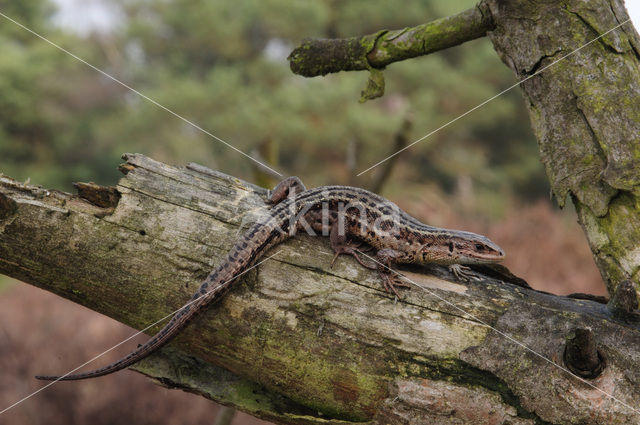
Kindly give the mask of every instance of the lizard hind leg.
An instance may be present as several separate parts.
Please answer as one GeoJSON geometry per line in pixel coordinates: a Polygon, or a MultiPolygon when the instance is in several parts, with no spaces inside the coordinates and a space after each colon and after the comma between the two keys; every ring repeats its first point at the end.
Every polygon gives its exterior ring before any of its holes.
{"type": "Polygon", "coordinates": [[[270,191],[269,196],[267,202],[271,204],[276,204],[287,198],[289,196],[294,196],[306,190],[305,186],[300,179],[296,176],[291,176],[286,178],[276,185],[273,190],[270,191]]]}

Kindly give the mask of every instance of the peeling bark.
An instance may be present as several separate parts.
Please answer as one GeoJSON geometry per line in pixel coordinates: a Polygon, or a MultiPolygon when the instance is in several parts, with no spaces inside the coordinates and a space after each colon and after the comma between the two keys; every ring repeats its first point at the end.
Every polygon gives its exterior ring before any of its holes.
{"type": "MultiPolygon", "coordinates": [[[[340,258],[333,269],[328,267],[333,256],[326,240],[301,235],[271,250],[278,255],[242,277],[222,301],[203,312],[167,347],[134,367],[164,386],[191,391],[280,424],[408,424],[412,423],[507,424],[579,423],[584,424],[640,424],[640,414],[620,403],[636,406],[640,397],[640,316],[613,314],[605,304],[541,293],[492,278],[461,284],[444,268],[406,268],[404,274],[422,287],[405,292],[397,302],[383,290],[375,273],[361,267],[351,258],[340,258]],[[599,376],[587,382],[618,398],[617,402],[506,337],[511,337],[561,366],[566,344],[576,328],[589,328],[608,363],[599,376]]],[[[100,207],[80,197],[0,179],[0,271],[84,305],[139,329],[180,307],[227,252],[242,231],[266,212],[265,190],[194,164],[186,168],[172,167],[139,155],[127,155],[126,174],[114,189],[121,195],[116,205],[100,207]]]]}

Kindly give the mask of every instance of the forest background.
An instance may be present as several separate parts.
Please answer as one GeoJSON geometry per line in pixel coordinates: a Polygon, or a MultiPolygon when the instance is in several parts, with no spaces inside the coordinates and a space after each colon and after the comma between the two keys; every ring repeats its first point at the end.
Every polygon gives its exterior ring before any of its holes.
{"type": "MultiPolygon", "coordinates": [[[[286,56],[304,37],[344,37],[415,25],[461,11],[475,4],[473,0],[404,0],[401,8],[389,1],[369,0],[299,2],[286,0],[187,1],[183,0],[116,0],[109,2],[109,18],[91,25],[78,14],[76,26],[53,2],[45,0],[0,1],[0,11],[240,149],[263,160],[286,175],[299,175],[309,187],[341,183],[371,188],[383,166],[357,177],[358,173],[392,153],[398,136],[413,142],[513,84],[516,78],[500,61],[486,38],[421,58],[394,64],[385,71],[386,96],[363,104],[357,101],[368,77],[363,73],[342,73],[308,80],[290,72],[286,56]]],[[[505,265],[535,288],[559,294],[575,292],[605,294],[604,286],[571,206],[559,211],[549,194],[549,188],[521,94],[517,87],[399,155],[379,192],[425,223],[483,233],[500,244],[507,253],[505,265]]],[[[0,174],[47,187],[73,192],[72,181],[115,185],[122,152],[139,152],[160,161],[181,165],[193,161],[258,184],[274,183],[244,157],[7,20],[0,17],[0,174]]],[[[75,366],[131,334],[131,329],[88,309],[0,275],[0,409],[41,386],[32,375],[57,370],[57,364],[75,366]]],[[[56,385],[5,414],[2,424],[112,424],[125,418],[132,423],[212,423],[218,406],[201,398],[156,387],[132,371],[99,380],[56,385]]],[[[238,415],[233,424],[260,423],[244,415],[238,415]]]]}

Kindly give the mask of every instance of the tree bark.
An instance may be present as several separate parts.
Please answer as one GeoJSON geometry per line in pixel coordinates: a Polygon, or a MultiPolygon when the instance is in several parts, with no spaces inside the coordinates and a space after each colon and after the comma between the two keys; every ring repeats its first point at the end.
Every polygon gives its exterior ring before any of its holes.
{"type": "MultiPolygon", "coordinates": [[[[521,87],[540,148],[541,158],[545,166],[555,195],[562,206],[569,194],[576,206],[579,218],[598,266],[611,295],[622,280],[631,279],[640,287],[640,99],[640,41],[632,23],[628,23],[523,83],[521,87]]],[[[510,2],[487,1],[497,26],[490,36],[500,57],[520,78],[524,78],[609,30],[629,19],[622,0],[510,2]]]]}
{"type": "MultiPolygon", "coordinates": [[[[564,205],[569,195],[573,201],[593,254],[609,293],[613,295],[621,282],[631,279],[640,290],[640,39],[630,21],[591,44],[596,37],[629,20],[622,0],[545,0],[527,1],[483,0],[475,8],[456,16],[456,22],[464,23],[460,16],[467,16],[467,26],[454,24],[450,17],[439,21],[430,37],[441,39],[436,45],[443,48],[453,46],[486,32],[503,62],[514,71],[519,80],[528,79],[520,85],[552,189],[560,205],[564,205]],[[545,69],[548,65],[562,58],[559,62],[545,69]]],[[[378,68],[413,56],[400,54],[380,37],[367,51],[368,67],[378,68]],[[374,58],[386,57],[380,67],[374,58]]],[[[418,27],[401,30],[401,52],[431,53],[421,38],[406,35],[420,33],[418,27]]],[[[329,64],[341,63],[342,70],[363,69],[355,66],[363,62],[362,56],[333,60],[330,49],[323,50],[318,41],[313,52],[329,64]]],[[[309,41],[292,53],[292,69],[304,69],[304,56],[295,53],[314,43],[309,41]]],[[[386,37],[399,32],[379,32],[386,37]]],[[[332,45],[339,44],[339,40],[331,40],[332,45]]]]}
{"type": "MultiPolygon", "coordinates": [[[[361,267],[351,258],[342,258],[330,269],[332,254],[325,240],[301,235],[271,250],[275,257],[245,275],[221,302],[201,314],[168,346],[134,367],[164,386],[191,391],[274,422],[284,424],[413,424],[417,423],[506,424],[574,423],[640,424],[638,405],[640,398],[640,314],[623,306],[636,306],[621,293],[612,311],[604,304],[541,293],[489,278],[463,284],[455,281],[444,268],[406,269],[404,273],[418,285],[397,301],[383,290],[375,273],[361,267]],[[564,359],[589,359],[576,367],[602,359],[598,376],[581,381],[557,366],[565,367],[564,359]],[[521,342],[557,365],[520,346],[521,342]],[[595,356],[580,352],[596,349],[595,356]],[[614,400],[590,385],[614,396],[614,400]]],[[[269,210],[264,204],[265,190],[194,164],[184,168],[172,167],[139,155],[128,155],[122,169],[126,174],[114,189],[82,184],[81,196],[27,186],[4,177],[0,181],[0,271],[84,305],[140,329],[182,306],[245,228],[269,210]]]]}

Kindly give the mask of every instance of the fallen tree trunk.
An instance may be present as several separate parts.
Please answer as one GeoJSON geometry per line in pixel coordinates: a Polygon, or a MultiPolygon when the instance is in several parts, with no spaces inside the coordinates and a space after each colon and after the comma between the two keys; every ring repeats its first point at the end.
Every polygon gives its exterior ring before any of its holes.
{"type": "MultiPolygon", "coordinates": [[[[277,423],[304,424],[511,423],[639,424],[640,376],[640,323],[634,289],[619,293],[611,305],[545,294],[490,278],[463,284],[455,282],[445,269],[411,269],[405,274],[418,285],[397,301],[383,290],[375,273],[363,268],[350,258],[341,259],[329,269],[332,254],[325,240],[301,235],[271,250],[273,257],[240,278],[235,288],[220,302],[196,318],[169,346],[134,367],[164,385],[191,391],[277,423]],[[580,380],[566,371],[568,367],[585,377],[580,380]]],[[[7,178],[0,179],[0,272],[63,296],[139,329],[181,307],[246,227],[267,211],[264,190],[197,165],[179,169],[139,155],[126,155],[125,175],[114,189],[80,183],[78,196],[24,185],[7,178]]]]}

